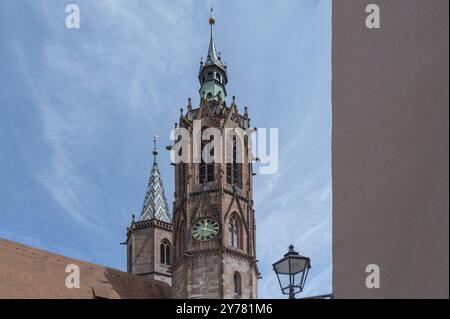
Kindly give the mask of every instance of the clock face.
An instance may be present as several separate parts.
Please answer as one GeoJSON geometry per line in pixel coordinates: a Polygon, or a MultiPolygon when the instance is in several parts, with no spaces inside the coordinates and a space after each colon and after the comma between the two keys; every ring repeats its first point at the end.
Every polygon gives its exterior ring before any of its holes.
{"type": "Polygon", "coordinates": [[[219,223],[215,220],[211,218],[204,218],[199,220],[194,224],[193,229],[193,238],[197,240],[204,241],[210,240],[212,239],[218,234],[219,230],[219,223]]]}

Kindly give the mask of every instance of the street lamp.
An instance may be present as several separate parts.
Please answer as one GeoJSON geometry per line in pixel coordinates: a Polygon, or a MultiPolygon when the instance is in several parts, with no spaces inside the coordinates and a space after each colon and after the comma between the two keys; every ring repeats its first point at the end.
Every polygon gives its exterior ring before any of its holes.
{"type": "Polygon", "coordinates": [[[276,274],[283,294],[288,294],[290,299],[295,299],[295,294],[302,292],[309,270],[311,267],[310,258],[299,255],[299,253],[294,250],[294,246],[290,244],[289,250],[284,256],[284,257],[277,262],[273,264],[273,269],[276,274]]]}

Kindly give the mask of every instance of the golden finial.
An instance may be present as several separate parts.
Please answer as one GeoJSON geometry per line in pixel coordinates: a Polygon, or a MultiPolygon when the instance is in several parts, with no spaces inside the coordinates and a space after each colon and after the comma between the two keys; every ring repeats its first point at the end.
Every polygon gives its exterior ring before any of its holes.
{"type": "Polygon", "coordinates": [[[213,15],[213,7],[211,7],[211,14],[209,19],[209,23],[211,26],[215,24],[215,19],[213,15]]]}

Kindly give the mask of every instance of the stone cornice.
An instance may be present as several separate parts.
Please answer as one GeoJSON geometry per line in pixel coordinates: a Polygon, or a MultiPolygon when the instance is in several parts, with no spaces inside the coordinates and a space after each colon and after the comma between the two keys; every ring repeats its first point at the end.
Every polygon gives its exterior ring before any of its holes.
{"type": "Polygon", "coordinates": [[[172,232],[173,230],[173,224],[171,223],[167,223],[163,221],[153,218],[152,219],[133,222],[129,228],[128,227],[127,236],[127,240],[128,240],[131,233],[136,230],[148,228],[150,227],[163,229],[172,232]]]}

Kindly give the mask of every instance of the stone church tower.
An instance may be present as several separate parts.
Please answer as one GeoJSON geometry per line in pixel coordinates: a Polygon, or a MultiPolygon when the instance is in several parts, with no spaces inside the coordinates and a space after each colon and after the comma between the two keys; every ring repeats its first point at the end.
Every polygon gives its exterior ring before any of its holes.
{"type": "Polygon", "coordinates": [[[155,280],[162,281],[170,285],[172,282],[169,270],[172,260],[172,222],[166,198],[161,175],[158,167],[157,160],[156,136],[155,135],[153,153],[154,159],[141,214],[139,220],[135,221],[134,214],[131,224],[127,229],[127,239],[125,243],[127,247],[127,272],[155,280]]]}
{"type": "Polygon", "coordinates": [[[157,153],[155,139],[154,161],[141,215],[138,221],[133,220],[127,231],[127,250],[128,272],[172,284],[172,298],[257,298],[257,281],[260,275],[258,270],[256,256],[255,219],[253,206],[252,183],[253,174],[249,135],[250,121],[246,107],[243,114],[239,114],[234,96],[231,105],[226,105],[228,75],[227,69],[215,47],[213,29],[215,20],[211,13],[209,21],[211,34],[207,58],[201,63],[199,72],[200,90],[200,106],[193,108],[190,98],[186,114],[182,109],[179,121],[175,127],[189,132],[190,140],[189,148],[177,150],[174,145],[167,147],[175,154],[175,187],[173,209],[173,221],[169,212],[162,182],[156,159],[157,153]],[[204,149],[209,150],[206,141],[195,143],[196,127],[200,122],[200,134],[209,128],[220,132],[219,136],[208,136],[208,139],[217,139],[221,146],[218,150],[214,149],[209,151],[210,155],[221,155],[222,160],[210,162],[202,160],[193,161],[196,147],[200,154],[204,149]],[[180,161],[184,152],[188,152],[192,160],[180,161]]]}
{"type": "MultiPolygon", "coordinates": [[[[201,63],[199,72],[200,90],[200,105],[193,109],[190,98],[186,114],[181,109],[181,115],[176,127],[187,129],[191,137],[190,154],[192,159],[195,147],[194,121],[200,121],[202,133],[206,128],[217,128],[221,131],[222,158],[228,158],[227,164],[223,161],[208,163],[202,160],[198,162],[189,161],[175,164],[175,198],[173,208],[173,241],[174,253],[171,267],[172,277],[172,298],[256,298],[259,273],[256,261],[255,219],[253,206],[252,183],[253,172],[251,155],[247,148],[250,139],[236,133],[229,143],[225,144],[225,129],[250,129],[250,121],[246,107],[244,114],[240,114],[234,97],[230,106],[226,104],[226,85],[228,81],[227,67],[216,50],[213,31],[215,20],[211,13],[209,21],[211,34],[207,58],[201,63]],[[240,146],[242,150],[242,160],[237,161],[237,150],[240,146]]],[[[174,154],[180,157],[185,150],[181,149],[174,154]]],[[[197,146],[203,150],[205,146],[204,141],[197,146]]]]}

